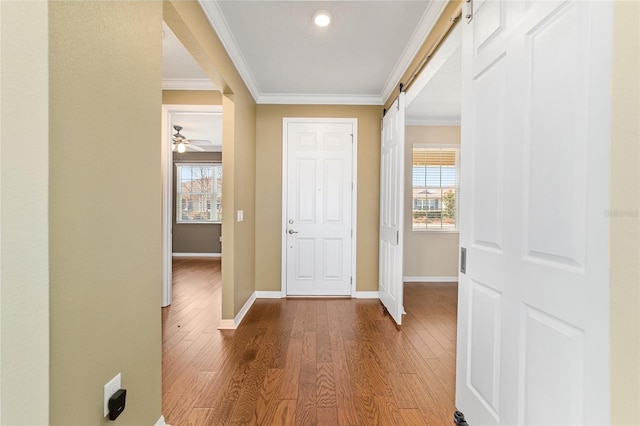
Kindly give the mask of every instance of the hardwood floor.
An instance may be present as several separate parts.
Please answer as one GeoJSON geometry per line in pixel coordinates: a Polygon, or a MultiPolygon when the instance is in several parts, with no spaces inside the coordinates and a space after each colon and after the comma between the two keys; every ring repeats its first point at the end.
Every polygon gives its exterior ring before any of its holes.
{"type": "Polygon", "coordinates": [[[457,285],[449,283],[405,284],[405,324],[398,330],[383,312],[379,301],[363,299],[258,299],[237,330],[217,330],[220,316],[220,259],[174,259],[173,305],[163,309],[163,412],[167,423],[173,426],[192,425],[451,425],[454,410],[456,314],[457,285]]]}

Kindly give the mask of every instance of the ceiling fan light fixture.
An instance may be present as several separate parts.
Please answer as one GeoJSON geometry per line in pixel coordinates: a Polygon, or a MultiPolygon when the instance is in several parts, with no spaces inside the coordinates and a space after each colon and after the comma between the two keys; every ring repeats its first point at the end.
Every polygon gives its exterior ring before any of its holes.
{"type": "Polygon", "coordinates": [[[314,13],[313,17],[313,21],[317,26],[321,27],[325,27],[329,25],[331,21],[331,15],[328,11],[324,10],[319,10],[314,13]]]}
{"type": "Polygon", "coordinates": [[[178,151],[178,153],[184,153],[186,150],[186,144],[191,143],[184,136],[179,133],[184,128],[175,124],[173,127],[177,133],[173,135],[172,151],[178,151]]]}

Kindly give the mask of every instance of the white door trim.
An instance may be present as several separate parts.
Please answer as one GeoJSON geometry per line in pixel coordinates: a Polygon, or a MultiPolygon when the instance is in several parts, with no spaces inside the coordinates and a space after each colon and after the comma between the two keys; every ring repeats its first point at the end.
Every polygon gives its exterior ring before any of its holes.
{"type": "Polygon", "coordinates": [[[172,220],[173,194],[172,185],[173,177],[172,136],[171,118],[173,113],[222,113],[222,105],[185,105],[163,104],[162,109],[161,154],[162,188],[163,197],[162,202],[162,307],[170,305],[172,300],[172,282],[171,278],[172,270],[172,220]]]}
{"type": "Polygon", "coordinates": [[[352,279],[351,288],[351,297],[356,297],[356,292],[357,282],[356,275],[357,207],[357,139],[358,122],[357,118],[317,118],[283,117],[282,182],[281,245],[281,291],[284,298],[287,294],[287,270],[286,257],[287,238],[284,230],[287,229],[287,209],[288,149],[287,127],[289,123],[348,123],[352,124],[353,134],[352,177],[353,186],[352,197],[352,215],[351,222],[352,230],[351,253],[351,275],[352,279]]]}

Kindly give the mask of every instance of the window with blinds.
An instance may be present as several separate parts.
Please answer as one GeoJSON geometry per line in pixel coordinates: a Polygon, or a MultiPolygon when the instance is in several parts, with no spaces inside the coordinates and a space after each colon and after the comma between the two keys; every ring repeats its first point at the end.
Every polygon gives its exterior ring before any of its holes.
{"type": "Polygon", "coordinates": [[[181,163],[176,165],[176,223],[219,223],[222,219],[222,168],[221,164],[203,163],[195,163],[189,164],[181,163]]]}
{"type": "Polygon", "coordinates": [[[459,188],[459,147],[435,147],[431,145],[415,144],[413,148],[412,167],[412,230],[417,231],[457,231],[458,202],[459,188]]]}

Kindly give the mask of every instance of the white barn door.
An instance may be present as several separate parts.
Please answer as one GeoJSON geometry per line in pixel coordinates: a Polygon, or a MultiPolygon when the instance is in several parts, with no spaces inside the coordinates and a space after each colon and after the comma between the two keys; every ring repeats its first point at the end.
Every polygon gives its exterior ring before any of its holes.
{"type": "Polygon", "coordinates": [[[474,1],[472,22],[463,22],[462,90],[463,94],[461,164],[460,243],[466,250],[466,272],[459,275],[458,336],[456,404],[471,425],[565,425],[606,424],[610,423],[608,225],[606,214],[609,197],[610,79],[613,15],[613,2],[559,1],[474,1]]]}
{"type": "Polygon", "coordinates": [[[379,250],[379,297],[384,306],[398,325],[402,324],[403,302],[403,261],[404,163],[405,95],[402,91],[399,97],[388,110],[383,118],[381,145],[380,235],[379,250]]]}

